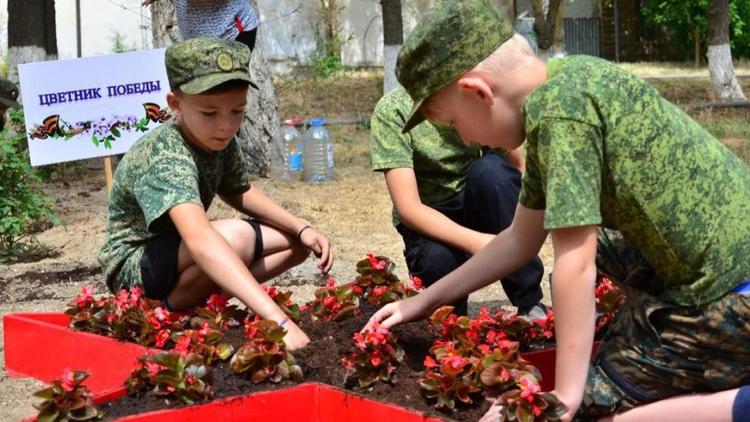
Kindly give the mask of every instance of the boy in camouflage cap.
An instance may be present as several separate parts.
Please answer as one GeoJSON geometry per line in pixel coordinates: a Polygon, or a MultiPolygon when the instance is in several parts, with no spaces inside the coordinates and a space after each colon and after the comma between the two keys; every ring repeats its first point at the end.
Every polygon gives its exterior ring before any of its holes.
{"type": "Polygon", "coordinates": [[[184,309],[199,304],[212,293],[222,290],[240,300],[261,317],[276,321],[287,330],[286,343],[292,350],[306,345],[309,339],[266,294],[259,284],[303,262],[312,250],[319,258],[318,267],[326,274],[334,261],[328,239],[308,224],[277,205],[249,182],[250,177],[235,138],[245,113],[248,85],[254,85],[248,72],[250,52],[242,43],[206,38],[197,38],[174,44],[166,50],[166,64],[171,90],[167,95],[167,102],[175,117],[174,121],[154,129],[134,144],[117,167],[110,199],[106,241],[98,256],[105,271],[110,291],[142,287],[146,296],[163,301],[168,308],[184,309]],[[206,213],[215,195],[240,212],[253,217],[249,220],[229,219],[210,221],[206,213]]]}
{"type": "MultiPolygon", "coordinates": [[[[750,420],[750,297],[750,223],[745,212],[750,201],[750,169],[676,106],[663,99],[652,86],[602,59],[576,55],[544,63],[535,57],[525,40],[501,22],[496,9],[486,0],[448,0],[433,7],[403,45],[397,67],[398,79],[416,102],[404,131],[425,118],[453,125],[464,140],[514,150],[526,140],[527,168],[523,178],[519,205],[512,224],[467,263],[415,297],[385,306],[371,318],[387,327],[426,316],[431,311],[512,272],[538,252],[550,230],[555,253],[552,287],[557,347],[555,393],[569,409],[564,418],[614,416],[620,420],[750,420]],[[589,359],[594,330],[594,284],[597,268],[627,288],[628,298],[590,365],[589,359]]],[[[487,420],[497,420],[492,409],[487,420]]]]}

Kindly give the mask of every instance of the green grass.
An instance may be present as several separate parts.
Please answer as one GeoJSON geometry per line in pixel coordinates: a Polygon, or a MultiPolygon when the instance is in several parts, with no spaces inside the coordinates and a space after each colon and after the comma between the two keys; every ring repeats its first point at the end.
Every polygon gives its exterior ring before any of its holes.
{"type": "MultiPolygon", "coordinates": [[[[637,62],[633,63],[619,63],[618,66],[639,76],[647,78],[652,77],[667,77],[676,75],[685,76],[700,76],[709,77],[708,69],[706,65],[699,67],[695,67],[692,62],[637,62]]],[[[739,73],[750,74],[750,61],[744,60],[735,61],[735,70],[739,73]]]]}
{"type": "Polygon", "coordinates": [[[703,126],[712,134],[719,139],[732,138],[744,140],[746,142],[750,142],[750,122],[744,119],[738,119],[736,120],[712,121],[710,120],[703,123],[703,126]]]}

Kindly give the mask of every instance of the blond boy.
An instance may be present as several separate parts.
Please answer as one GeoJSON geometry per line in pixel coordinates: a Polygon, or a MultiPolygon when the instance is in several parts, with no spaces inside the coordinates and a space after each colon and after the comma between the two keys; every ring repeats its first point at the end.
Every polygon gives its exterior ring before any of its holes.
{"type": "Polygon", "coordinates": [[[405,131],[424,118],[454,126],[464,140],[512,150],[526,141],[527,165],[514,222],[471,260],[417,296],[382,308],[370,321],[382,321],[386,327],[425,316],[438,307],[510,273],[536,254],[550,231],[555,252],[552,292],[557,344],[555,393],[569,409],[564,419],[598,417],[628,420],[745,420],[750,414],[750,360],[750,302],[747,293],[750,271],[750,223],[745,214],[750,201],[750,169],[682,111],[664,99],[650,85],[601,59],[573,56],[544,63],[534,56],[525,41],[504,24],[488,0],[449,1],[436,4],[412,33],[400,53],[397,71],[400,81],[416,102],[405,131]],[[594,330],[594,284],[597,266],[628,287],[628,302],[615,321],[593,361],[589,362],[594,330]],[[602,228],[619,230],[620,236],[602,228]]]}

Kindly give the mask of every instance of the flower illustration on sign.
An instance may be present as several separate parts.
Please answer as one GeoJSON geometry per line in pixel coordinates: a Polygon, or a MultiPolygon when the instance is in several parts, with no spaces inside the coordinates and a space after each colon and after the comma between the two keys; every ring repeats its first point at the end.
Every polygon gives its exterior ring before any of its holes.
{"type": "Polygon", "coordinates": [[[58,115],[53,115],[46,117],[40,125],[36,125],[33,131],[29,135],[30,139],[47,139],[47,138],[68,140],[79,135],[91,136],[92,143],[97,147],[103,145],[107,150],[112,147],[112,142],[121,137],[123,131],[147,132],[149,129],[148,125],[152,122],[157,123],[163,123],[171,118],[169,111],[154,103],[144,103],[145,117],[139,118],[133,115],[114,115],[109,118],[103,117],[92,120],[76,122],[72,124],[65,121],[58,115]]]}

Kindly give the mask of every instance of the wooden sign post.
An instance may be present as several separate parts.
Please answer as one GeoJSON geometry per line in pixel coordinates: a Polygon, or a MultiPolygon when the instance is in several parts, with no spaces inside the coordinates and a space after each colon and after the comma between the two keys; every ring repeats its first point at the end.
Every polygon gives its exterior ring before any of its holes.
{"type": "Polygon", "coordinates": [[[105,182],[106,183],[107,193],[111,193],[112,188],[113,184],[113,178],[112,161],[110,156],[106,156],[104,159],[105,182]]]}

